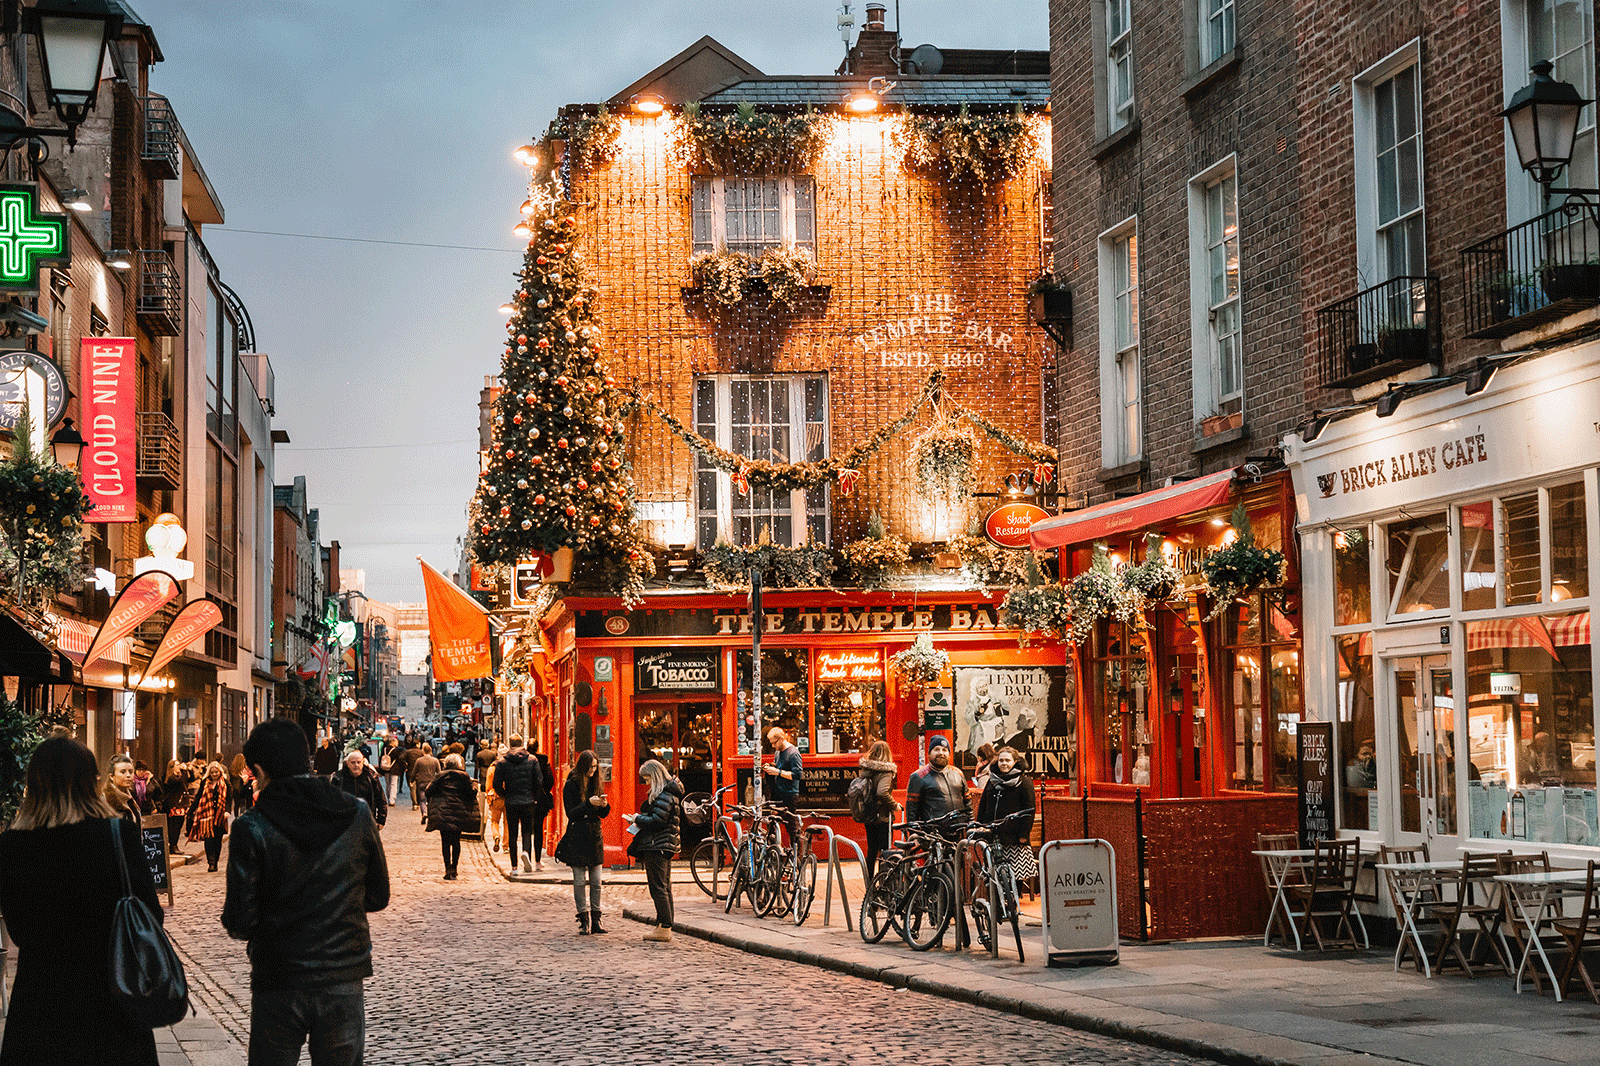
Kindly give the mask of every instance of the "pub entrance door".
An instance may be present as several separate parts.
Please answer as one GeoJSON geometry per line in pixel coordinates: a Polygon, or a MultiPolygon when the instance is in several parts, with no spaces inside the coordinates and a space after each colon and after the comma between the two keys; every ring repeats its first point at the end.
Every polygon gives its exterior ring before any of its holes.
{"type": "MultiPolygon", "coordinates": [[[[713,792],[718,785],[721,762],[721,706],[713,702],[641,702],[635,704],[638,760],[640,764],[649,759],[657,759],[680,780],[686,794],[713,792]]],[[[681,825],[681,846],[685,853],[709,832],[710,827],[691,825],[685,820],[681,825]]]]}
{"type": "Polygon", "coordinates": [[[1206,764],[1207,741],[1204,672],[1200,667],[1198,633],[1185,624],[1185,616],[1178,610],[1164,609],[1150,612],[1155,618],[1155,660],[1159,683],[1152,686],[1161,704],[1153,779],[1158,795],[1170,797],[1192,797],[1211,793],[1206,764]]]}

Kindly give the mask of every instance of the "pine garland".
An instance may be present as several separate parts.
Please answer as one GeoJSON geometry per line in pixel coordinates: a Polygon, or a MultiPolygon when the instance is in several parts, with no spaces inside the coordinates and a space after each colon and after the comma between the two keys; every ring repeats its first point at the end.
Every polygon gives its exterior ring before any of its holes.
{"type": "Polygon", "coordinates": [[[954,181],[971,180],[986,184],[1005,181],[1022,173],[1038,149],[1038,139],[1020,104],[1008,114],[973,116],[964,103],[955,117],[906,115],[892,131],[893,142],[904,154],[904,165],[910,170],[947,177],[954,181]]]}
{"type": "Polygon", "coordinates": [[[752,103],[740,103],[733,114],[704,114],[698,102],[689,102],[673,129],[673,159],[694,173],[751,176],[775,176],[810,173],[830,140],[833,118],[809,109],[802,114],[789,116],[758,111],[752,103]]]}
{"type": "Polygon", "coordinates": [[[561,139],[566,141],[566,159],[572,167],[582,170],[592,170],[595,166],[613,161],[620,153],[621,121],[602,105],[595,116],[565,116],[557,118],[551,125],[547,138],[551,140],[561,139]]]}

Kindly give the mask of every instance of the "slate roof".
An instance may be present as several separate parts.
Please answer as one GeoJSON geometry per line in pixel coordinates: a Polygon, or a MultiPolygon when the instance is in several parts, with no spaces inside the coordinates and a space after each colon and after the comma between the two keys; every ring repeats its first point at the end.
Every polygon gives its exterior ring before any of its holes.
{"type": "MultiPolygon", "coordinates": [[[[1020,103],[1027,109],[1041,108],[1049,104],[1050,86],[1048,77],[982,75],[956,76],[927,76],[903,75],[890,78],[895,87],[881,95],[886,106],[912,109],[933,108],[954,108],[966,102],[972,110],[1010,108],[1020,103]]],[[[838,107],[853,91],[866,89],[868,78],[855,76],[757,77],[734,83],[707,96],[702,102],[712,105],[735,105],[747,101],[760,107],[789,106],[838,107]]]]}

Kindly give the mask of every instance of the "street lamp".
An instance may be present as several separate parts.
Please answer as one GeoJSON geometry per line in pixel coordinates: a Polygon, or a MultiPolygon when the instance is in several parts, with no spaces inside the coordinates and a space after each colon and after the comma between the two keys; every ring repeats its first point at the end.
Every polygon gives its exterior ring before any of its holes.
{"type": "Polygon", "coordinates": [[[76,470],[85,440],[76,429],[72,418],[65,418],[61,426],[51,438],[50,443],[55,462],[76,470]]]}
{"type": "MultiPolygon", "coordinates": [[[[1501,114],[1508,124],[1521,167],[1542,186],[1547,200],[1553,185],[1570,163],[1582,108],[1593,102],[1586,99],[1570,84],[1553,80],[1550,76],[1553,66],[1546,60],[1532,66],[1533,81],[1518,91],[1501,114]]],[[[1562,189],[1570,197],[1576,193],[1586,204],[1592,196],[1600,196],[1600,190],[1562,189]]]]}
{"type": "Polygon", "coordinates": [[[68,145],[75,144],[75,128],[84,121],[93,108],[97,94],[103,58],[109,41],[121,33],[123,18],[121,9],[108,0],[42,0],[27,10],[27,30],[36,36],[47,100],[67,129],[68,145]]]}

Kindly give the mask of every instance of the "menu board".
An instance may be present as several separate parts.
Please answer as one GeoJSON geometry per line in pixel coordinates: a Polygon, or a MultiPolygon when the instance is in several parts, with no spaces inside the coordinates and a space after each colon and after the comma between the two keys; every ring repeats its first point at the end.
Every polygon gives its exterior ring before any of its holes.
{"type": "Polygon", "coordinates": [[[1301,722],[1297,733],[1299,801],[1298,809],[1300,843],[1303,848],[1312,848],[1318,841],[1335,838],[1336,834],[1333,815],[1334,789],[1332,750],[1332,722],[1301,722]]]}
{"type": "Polygon", "coordinates": [[[170,873],[169,850],[167,837],[168,821],[165,815],[153,815],[142,818],[140,832],[141,848],[157,894],[166,894],[168,907],[173,906],[173,891],[170,873]]]}

